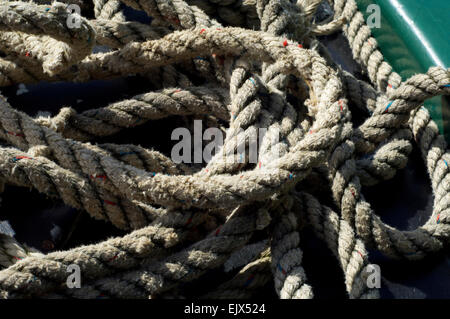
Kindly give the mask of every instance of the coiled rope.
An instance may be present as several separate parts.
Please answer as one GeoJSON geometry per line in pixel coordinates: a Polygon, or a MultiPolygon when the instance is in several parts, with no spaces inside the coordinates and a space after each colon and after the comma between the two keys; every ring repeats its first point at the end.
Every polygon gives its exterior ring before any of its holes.
{"type": "Polygon", "coordinates": [[[184,288],[201,280],[210,271],[222,271],[224,280],[217,287],[206,287],[198,297],[249,298],[261,287],[271,284],[280,298],[312,298],[314,293],[302,264],[303,255],[299,235],[303,227],[311,227],[319,238],[323,239],[341,266],[349,298],[378,298],[378,290],[367,286],[368,245],[393,258],[420,259],[443,248],[450,236],[449,157],[446,142],[422,104],[427,98],[450,94],[450,70],[434,67],[403,82],[384,59],[354,0],[329,0],[335,15],[320,23],[313,18],[322,0],[189,1],[175,0],[94,0],[92,6],[86,5],[83,10],[93,10],[94,19],[79,17],[80,28],[70,29],[65,24],[71,14],[62,3],[0,1],[0,86],[45,81],[87,81],[139,74],[148,78],[152,91],[100,108],[95,106],[81,113],[66,106],[53,118],[33,118],[14,108],[0,95],[0,178],[7,184],[29,187],[130,232],[127,236],[69,250],[41,254],[2,234],[0,247],[0,296],[4,298],[40,297],[45,298],[158,298],[182,296],[184,288]],[[172,115],[183,116],[204,115],[227,133],[224,144],[207,165],[200,169],[176,163],[162,153],[135,145],[91,144],[96,139],[172,115]],[[362,184],[369,186],[391,178],[406,165],[414,140],[419,147],[428,170],[434,197],[433,214],[424,225],[413,231],[402,231],[383,223],[371,208],[361,191],[362,184]],[[358,79],[335,64],[316,36],[333,33],[342,29],[356,60],[370,79],[370,84],[358,79]],[[255,165],[247,157],[237,162],[234,151],[243,145],[248,147],[251,134],[258,128],[266,128],[255,165]],[[79,265],[84,284],[78,289],[66,288],[67,267],[72,264],[79,265]],[[123,5],[145,12],[152,20],[151,24],[127,21],[122,10],[123,5]],[[312,192],[303,185],[312,175],[327,179],[326,192],[312,192]],[[352,122],[352,106],[368,116],[360,126],[352,122]],[[105,53],[91,53],[96,43],[112,49],[105,53]],[[327,191],[333,208],[320,204],[327,191]],[[225,273],[235,268],[239,271],[231,277],[225,273]],[[280,140],[271,144],[276,131],[280,140]]]}

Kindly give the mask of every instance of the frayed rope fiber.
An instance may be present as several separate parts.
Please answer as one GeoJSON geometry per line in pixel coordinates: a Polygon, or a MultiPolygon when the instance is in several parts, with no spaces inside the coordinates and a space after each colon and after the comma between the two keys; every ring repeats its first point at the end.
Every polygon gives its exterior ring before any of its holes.
{"type": "Polygon", "coordinates": [[[325,4],[320,0],[284,0],[224,1],[219,5],[216,0],[96,0],[84,2],[68,0],[62,2],[38,1],[0,1],[0,86],[61,81],[84,82],[139,75],[148,81],[151,91],[101,107],[94,107],[81,113],[64,106],[56,116],[33,118],[13,107],[0,95],[0,184],[29,187],[130,233],[125,236],[68,250],[43,254],[16,241],[11,234],[0,234],[0,298],[250,298],[269,284],[282,299],[313,299],[314,291],[302,266],[301,230],[307,226],[326,243],[342,269],[349,298],[379,298],[379,291],[367,285],[368,248],[377,249],[390,258],[420,260],[443,249],[450,237],[449,155],[446,142],[422,102],[431,97],[450,94],[450,69],[433,67],[404,81],[384,59],[354,0],[325,1],[334,15],[320,23],[314,18],[319,7],[325,4]],[[203,168],[177,163],[162,153],[136,145],[96,144],[96,139],[170,116],[208,118],[208,126],[218,128],[227,133],[222,147],[203,168]],[[371,186],[392,178],[406,165],[414,143],[419,147],[430,177],[434,198],[432,215],[424,225],[412,231],[402,231],[383,223],[362,194],[362,186],[371,186]],[[370,83],[358,79],[338,66],[316,36],[342,31],[349,42],[353,57],[367,75],[370,83]],[[251,133],[260,127],[268,130],[260,142],[257,165],[243,155],[237,161],[234,152],[242,143],[248,148],[251,133]],[[122,5],[144,12],[153,19],[150,25],[126,20],[122,5]],[[65,286],[70,264],[80,266],[82,286],[74,290],[65,286]],[[71,3],[81,6],[83,12],[92,11],[92,20],[66,10],[71,3]],[[353,122],[354,111],[367,114],[361,125],[353,122]],[[206,274],[222,274],[214,284],[204,283],[206,274]],[[80,26],[67,29],[67,20],[75,17],[80,26]],[[107,52],[92,53],[97,44],[110,48],[107,52]],[[200,282],[197,296],[185,293],[200,282]],[[277,131],[277,143],[271,143],[277,131]]]}

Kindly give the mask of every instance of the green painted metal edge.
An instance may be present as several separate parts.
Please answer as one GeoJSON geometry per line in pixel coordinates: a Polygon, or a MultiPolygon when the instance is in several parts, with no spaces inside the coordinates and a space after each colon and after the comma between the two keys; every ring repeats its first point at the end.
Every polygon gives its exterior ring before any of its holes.
{"type": "MultiPolygon", "coordinates": [[[[450,0],[356,0],[359,8],[367,20],[374,11],[367,11],[367,7],[371,4],[376,4],[380,7],[381,19],[380,28],[373,27],[371,30],[379,45],[380,49],[386,60],[404,80],[417,73],[425,73],[429,67],[438,65],[446,68],[450,67],[450,0]]],[[[450,142],[450,99],[446,97],[436,97],[426,101],[425,106],[430,112],[433,119],[439,127],[441,133],[445,135],[448,142],[450,142]]]]}

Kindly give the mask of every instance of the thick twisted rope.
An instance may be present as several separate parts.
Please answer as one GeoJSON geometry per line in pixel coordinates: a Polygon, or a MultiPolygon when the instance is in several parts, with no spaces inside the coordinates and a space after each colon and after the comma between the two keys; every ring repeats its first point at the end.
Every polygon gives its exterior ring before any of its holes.
{"type": "Polygon", "coordinates": [[[78,140],[89,140],[95,137],[108,136],[117,133],[123,129],[143,124],[148,120],[155,120],[174,115],[206,114],[211,115],[223,120],[228,119],[228,111],[224,107],[228,102],[228,95],[226,90],[206,87],[192,87],[184,89],[176,89],[174,88],[164,89],[159,92],[152,92],[145,94],[138,95],[130,99],[118,102],[101,109],[91,109],[80,114],[76,114],[74,110],[65,108],[61,109],[60,114],[51,119],[42,119],[38,122],[48,127],[52,127],[66,137],[78,140]]]}
{"type": "MultiPolygon", "coordinates": [[[[166,204],[195,199],[194,205],[209,206],[214,202],[219,202],[228,206],[239,203],[241,197],[254,198],[262,198],[271,192],[265,185],[269,180],[272,187],[281,186],[294,174],[298,176],[317,162],[321,160],[339,133],[340,121],[343,121],[342,113],[333,111],[339,108],[338,96],[332,93],[339,90],[339,80],[331,73],[325,87],[328,92],[318,97],[319,110],[317,123],[306,137],[298,143],[295,150],[283,156],[277,161],[270,163],[266,169],[273,168],[270,172],[259,172],[243,173],[243,175],[253,175],[252,178],[244,178],[244,183],[249,183],[248,187],[242,184],[242,178],[238,176],[204,176],[200,175],[194,181],[190,177],[152,176],[141,182],[137,182],[136,178],[140,179],[149,174],[144,172],[133,172],[135,168],[129,168],[114,160],[106,158],[100,159],[94,153],[91,146],[84,146],[77,142],[62,142],[62,137],[32,123],[23,126],[20,122],[29,120],[25,115],[9,108],[2,102],[4,113],[3,129],[17,135],[1,134],[9,141],[22,148],[29,148],[29,142],[48,145],[63,166],[95,176],[99,172],[94,172],[94,167],[98,167],[107,177],[104,186],[111,191],[115,188],[120,191],[125,191],[125,195],[138,200],[149,200],[159,204],[166,204]],[[199,182],[202,178],[211,180],[218,188],[208,191],[199,182]],[[77,153],[81,155],[80,151],[86,153],[86,163],[77,159],[77,153]],[[292,163],[291,158],[302,158],[301,163],[292,163]],[[177,190],[172,180],[184,189],[177,190]],[[48,134],[55,136],[56,140],[48,139],[48,134]],[[333,103],[333,110],[324,106],[333,103]],[[9,118],[17,118],[17,120],[5,122],[9,118]],[[188,191],[184,185],[192,184],[188,191]],[[185,193],[175,196],[169,195],[181,192],[185,193]],[[137,176],[126,179],[126,175],[132,175],[137,176]],[[60,151],[55,152],[56,148],[61,147],[60,151]],[[127,189],[122,188],[124,181],[127,189]],[[41,132],[36,135],[36,129],[41,132]],[[94,166],[92,161],[97,162],[94,166]],[[10,112],[14,114],[5,115],[10,112]],[[135,186],[130,188],[131,184],[135,186]]],[[[317,59],[317,67],[311,68],[304,59],[313,52],[294,46],[284,47],[281,40],[271,37],[263,38],[255,33],[255,40],[262,43],[253,47],[248,44],[242,46],[255,56],[261,56],[262,52],[273,51],[274,58],[283,59],[288,52],[296,52],[300,55],[294,59],[292,67],[296,67],[304,77],[312,77],[312,84],[319,83],[322,87],[324,79],[321,77],[315,81],[313,74],[323,66],[319,57],[317,59]],[[263,51],[255,49],[263,43],[267,44],[263,51]]],[[[182,40],[184,35],[195,38],[204,51],[208,44],[215,46],[217,42],[223,41],[226,34],[230,34],[230,40],[243,38],[242,34],[236,30],[231,29],[226,31],[218,30],[212,30],[205,32],[198,30],[178,33],[182,40]],[[205,41],[198,41],[197,32],[208,33],[212,38],[205,36],[205,41]]],[[[164,49],[172,51],[173,49],[159,47],[155,41],[156,47],[147,49],[148,54],[158,56],[155,61],[165,56],[164,49]],[[152,50],[159,50],[153,54],[152,50]]],[[[181,52],[186,56],[185,48],[180,46],[181,52]]],[[[241,47],[241,43],[237,41],[237,47],[241,47]]],[[[170,34],[163,40],[169,40],[170,34]]],[[[145,48],[144,43],[139,50],[145,48]]],[[[142,51],[141,58],[146,55],[142,51]]],[[[151,42],[146,43],[151,46],[151,42]]]]}
{"type": "Polygon", "coordinates": [[[81,60],[91,52],[95,42],[95,31],[85,18],[79,17],[79,27],[72,30],[66,27],[67,20],[69,19],[69,13],[62,4],[56,4],[51,7],[19,2],[0,2],[0,30],[5,31],[15,30],[19,33],[2,33],[3,38],[1,43],[7,43],[8,47],[1,47],[1,49],[7,52],[11,50],[20,57],[33,58],[42,64],[43,71],[51,75],[58,73],[73,64],[81,60]],[[37,41],[35,37],[25,38],[21,36],[22,32],[29,34],[46,35],[41,41],[37,41]]]}

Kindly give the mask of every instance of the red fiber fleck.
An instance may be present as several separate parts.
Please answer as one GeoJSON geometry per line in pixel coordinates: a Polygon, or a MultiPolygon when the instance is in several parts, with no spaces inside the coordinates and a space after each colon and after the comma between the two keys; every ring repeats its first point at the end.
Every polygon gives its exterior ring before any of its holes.
{"type": "Polygon", "coordinates": [[[7,134],[15,136],[24,137],[26,136],[22,133],[17,133],[9,131],[7,131],[7,134]]]}
{"type": "Polygon", "coordinates": [[[119,255],[115,255],[115,256],[108,260],[108,261],[112,261],[116,259],[118,256],[119,255]]]}
{"type": "Polygon", "coordinates": [[[97,175],[93,176],[95,175],[90,175],[90,176],[92,179],[97,178],[104,180],[106,180],[107,176],[105,175],[97,175]]]}

